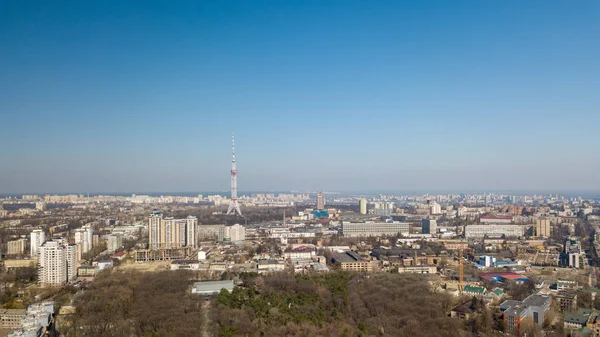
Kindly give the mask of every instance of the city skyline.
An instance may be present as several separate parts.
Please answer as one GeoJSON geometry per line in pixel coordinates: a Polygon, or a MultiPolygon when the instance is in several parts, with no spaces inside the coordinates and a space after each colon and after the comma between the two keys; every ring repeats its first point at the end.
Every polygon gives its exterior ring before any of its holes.
{"type": "Polygon", "coordinates": [[[6,32],[0,38],[6,52],[0,54],[3,69],[0,78],[0,140],[4,145],[0,151],[0,194],[91,192],[227,191],[230,184],[229,132],[234,128],[239,141],[239,191],[299,190],[419,190],[524,190],[529,191],[600,190],[600,159],[592,152],[600,143],[597,135],[600,68],[595,61],[600,50],[594,42],[599,26],[597,1],[584,1],[575,6],[555,1],[521,4],[465,3],[368,4],[351,1],[342,3],[264,4],[241,2],[230,5],[205,3],[153,4],[79,4],[68,6],[1,4],[0,13],[6,32]]]}

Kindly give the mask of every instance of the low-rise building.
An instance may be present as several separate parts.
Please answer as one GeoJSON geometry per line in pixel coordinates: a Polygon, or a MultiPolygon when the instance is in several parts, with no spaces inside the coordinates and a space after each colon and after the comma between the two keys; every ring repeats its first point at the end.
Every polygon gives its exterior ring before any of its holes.
{"type": "Polygon", "coordinates": [[[23,309],[0,309],[0,329],[11,329],[9,330],[20,328],[22,319],[26,316],[27,310],[23,309]]]}
{"type": "Polygon", "coordinates": [[[355,252],[350,251],[343,253],[331,252],[332,262],[336,264],[340,264],[342,270],[347,271],[365,272],[369,272],[373,270],[373,265],[371,261],[364,260],[362,257],[355,252]]]}
{"type": "Polygon", "coordinates": [[[505,301],[500,307],[504,314],[504,320],[509,330],[512,330],[518,328],[525,318],[530,318],[534,324],[541,325],[543,324],[546,314],[550,308],[552,300],[551,295],[534,294],[529,296],[521,302],[513,301],[505,301]]]}
{"type": "Polygon", "coordinates": [[[465,238],[483,238],[487,236],[494,235],[503,235],[506,237],[519,237],[523,236],[524,231],[524,227],[522,225],[506,224],[490,224],[488,225],[467,225],[464,230],[465,238]]]}
{"type": "Polygon", "coordinates": [[[285,270],[286,265],[284,261],[276,260],[259,260],[257,264],[257,271],[262,274],[272,272],[276,272],[285,270]]]}
{"type": "Polygon", "coordinates": [[[233,291],[234,285],[233,280],[227,280],[223,281],[199,281],[194,283],[192,287],[191,293],[201,295],[215,295],[220,293],[222,289],[224,289],[231,293],[233,291]]]}
{"type": "Polygon", "coordinates": [[[436,266],[432,265],[416,265],[406,266],[402,265],[397,267],[397,272],[400,273],[410,273],[429,274],[433,274],[437,273],[437,269],[436,266]]]}
{"type": "Polygon", "coordinates": [[[568,290],[562,290],[557,293],[556,298],[557,301],[561,310],[561,311],[566,312],[575,311],[577,308],[577,296],[576,292],[568,290]]]}

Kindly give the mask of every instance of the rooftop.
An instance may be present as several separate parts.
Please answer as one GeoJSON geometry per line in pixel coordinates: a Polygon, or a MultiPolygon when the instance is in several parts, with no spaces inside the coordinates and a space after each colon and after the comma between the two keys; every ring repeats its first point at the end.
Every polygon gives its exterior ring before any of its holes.
{"type": "Polygon", "coordinates": [[[543,306],[550,303],[551,299],[550,295],[534,294],[529,296],[522,303],[526,305],[531,306],[541,307],[543,306]]]}

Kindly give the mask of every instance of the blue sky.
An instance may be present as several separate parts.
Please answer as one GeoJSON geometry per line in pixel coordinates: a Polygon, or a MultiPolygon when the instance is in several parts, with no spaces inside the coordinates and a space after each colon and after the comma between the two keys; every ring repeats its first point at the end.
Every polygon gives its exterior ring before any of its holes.
{"type": "Polygon", "coordinates": [[[600,134],[600,1],[281,1],[10,1],[0,3],[0,193],[27,192],[64,192],[195,191],[228,190],[230,131],[236,132],[240,190],[471,190],[504,189],[529,190],[600,189],[600,134]]]}

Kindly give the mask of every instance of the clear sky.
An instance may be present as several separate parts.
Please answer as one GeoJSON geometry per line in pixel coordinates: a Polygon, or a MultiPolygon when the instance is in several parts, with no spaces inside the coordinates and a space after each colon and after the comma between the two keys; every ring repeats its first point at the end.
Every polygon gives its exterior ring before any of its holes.
{"type": "Polygon", "coordinates": [[[600,1],[351,1],[36,1],[2,0],[0,10],[0,193],[37,192],[227,191],[229,187],[230,133],[235,129],[240,190],[471,190],[504,189],[531,190],[600,189],[600,1]]]}

